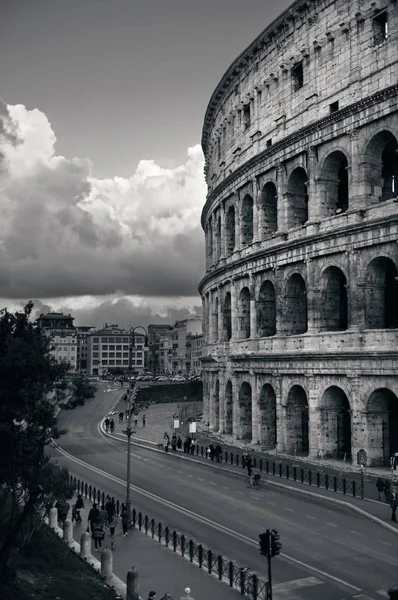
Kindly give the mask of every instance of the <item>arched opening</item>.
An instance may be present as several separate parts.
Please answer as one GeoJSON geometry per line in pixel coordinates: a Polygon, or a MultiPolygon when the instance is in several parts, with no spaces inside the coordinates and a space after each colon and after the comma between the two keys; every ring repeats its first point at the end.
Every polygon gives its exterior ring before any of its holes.
{"type": "Polygon", "coordinates": [[[209,267],[212,264],[213,260],[213,234],[212,221],[210,217],[208,224],[207,231],[207,236],[208,256],[208,263],[209,267]]]}
{"type": "Polygon", "coordinates": [[[330,216],[342,213],[348,209],[349,201],[348,166],[347,158],[343,152],[339,151],[333,151],[326,159],[323,166],[320,183],[321,187],[321,210],[322,216],[330,216]]]}
{"type": "Polygon", "coordinates": [[[397,152],[398,146],[396,137],[390,131],[382,131],[372,138],[366,150],[365,175],[365,194],[371,196],[377,201],[385,201],[394,198],[398,196],[398,157],[397,152]]]}
{"type": "Polygon", "coordinates": [[[249,338],[251,333],[250,328],[250,293],[249,288],[245,287],[240,291],[239,298],[239,339],[244,339],[249,338]]]}
{"type": "Polygon", "coordinates": [[[331,266],[324,271],[322,278],[322,302],[320,308],[320,316],[321,320],[320,327],[320,331],[344,331],[347,329],[348,319],[347,281],[343,272],[335,266],[331,266]]]}
{"type": "Polygon", "coordinates": [[[308,178],[305,170],[301,167],[297,167],[291,174],[288,181],[287,191],[288,197],[288,213],[287,217],[288,225],[288,229],[298,227],[304,224],[308,221],[308,194],[307,190],[308,178]]]}
{"type": "Polygon", "coordinates": [[[241,228],[241,238],[242,246],[245,246],[251,244],[253,239],[253,200],[251,196],[247,194],[243,199],[241,213],[242,217],[241,228]]]}
{"type": "Polygon", "coordinates": [[[372,464],[389,466],[390,457],[396,452],[398,452],[398,398],[393,392],[386,388],[381,388],[374,391],[371,395],[368,402],[367,411],[368,445],[368,452],[372,459],[372,464]]]}
{"type": "Polygon", "coordinates": [[[220,419],[220,387],[219,380],[217,380],[215,385],[214,396],[214,431],[218,432],[219,431],[220,419]]]}
{"type": "Polygon", "coordinates": [[[294,274],[287,280],[285,290],[285,313],[283,321],[283,329],[285,335],[297,335],[305,333],[307,330],[307,304],[306,285],[302,276],[298,273],[294,274]]]}
{"type": "Polygon", "coordinates": [[[262,447],[270,449],[274,449],[277,442],[277,429],[276,396],[273,388],[270,384],[266,384],[262,387],[259,399],[260,421],[259,425],[260,425],[259,437],[262,447]]]}
{"type": "Polygon", "coordinates": [[[336,386],[330,386],[324,393],[320,405],[321,441],[321,449],[325,452],[327,457],[331,457],[339,459],[351,459],[351,448],[352,444],[351,435],[351,414],[349,402],[346,395],[343,390],[336,386]]]}
{"type": "Polygon", "coordinates": [[[306,394],[303,388],[299,385],[295,385],[289,390],[287,401],[286,423],[287,443],[287,451],[291,453],[295,452],[302,455],[308,455],[309,449],[309,427],[308,429],[309,417],[308,404],[306,394]]]}
{"type": "Polygon", "coordinates": [[[276,306],[275,289],[273,283],[267,279],[261,284],[258,301],[257,317],[257,329],[259,337],[266,337],[275,335],[276,331],[276,306]]]}
{"type": "Polygon", "coordinates": [[[224,339],[228,341],[232,338],[232,330],[231,307],[231,295],[229,291],[225,295],[224,299],[223,322],[224,339]]]}
{"type": "Polygon", "coordinates": [[[218,340],[219,315],[219,300],[216,296],[213,305],[213,341],[216,343],[218,340]]]}
{"type": "Polygon", "coordinates": [[[365,318],[366,328],[371,329],[381,329],[398,328],[398,292],[397,269],[394,263],[391,259],[384,257],[378,257],[371,262],[368,266],[366,275],[365,294],[365,318]]]}
{"type": "Polygon", "coordinates": [[[226,251],[228,255],[233,254],[235,247],[235,208],[232,206],[230,206],[227,212],[226,217],[226,251]]]}
{"type": "Polygon", "coordinates": [[[245,440],[249,442],[252,440],[252,392],[250,384],[245,381],[241,386],[239,393],[239,411],[238,434],[238,439],[245,440]]]}
{"type": "Polygon", "coordinates": [[[221,257],[221,219],[220,216],[217,220],[216,231],[216,261],[219,261],[221,257]]]}
{"type": "Polygon", "coordinates": [[[233,431],[233,393],[232,384],[229,380],[226,385],[225,392],[225,434],[232,435],[233,431]]]}
{"type": "Polygon", "coordinates": [[[277,231],[277,192],[275,184],[272,182],[267,182],[262,190],[261,199],[261,238],[263,239],[268,238],[277,231]]]}

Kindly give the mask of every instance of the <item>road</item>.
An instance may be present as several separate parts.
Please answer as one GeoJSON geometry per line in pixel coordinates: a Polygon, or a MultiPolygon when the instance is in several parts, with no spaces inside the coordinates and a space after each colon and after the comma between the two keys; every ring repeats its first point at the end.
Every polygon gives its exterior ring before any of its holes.
{"type": "MultiPolygon", "coordinates": [[[[255,570],[265,580],[266,569],[258,548],[258,534],[268,527],[279,530],[283,547],[282,552],[293,560],[278,556],[273,560],[276,590],[291,590],[283,597],[289,600],[315,600],[321,597],[327,600],[382,598],[381,592],[398,583],[397,537],[380,527],[354,514],[292,494],[267,489],[257,492],[246,489],[239,480],[197,464],[177,460],[171,455],[133,447],[132,456],[132,483],[139,489],[131,491],[132,505],[156,520],[175,528],[226,557],[255,570]],[[155,495],[151,497],[145,496],[145,491],[155,495]],[[174,502],[175,508],[166,502],[174,502]]],[[[124,481],[126,473],[126,443],[108,440],[98,431],[98,421],[107,411],[117,396],[117,392],[106,392],[101,389],[95,398],[84,406],[60,415],[60,425],[70,430],[60,441],[61,448],[73,456],[124,481]]],[[[121,484],[110,479],[106,475],[88,471],[86,467],[54,451],[58,462],[68,466],[73,474],[120,499],[124,499],[125,489],[121,484]]]]}

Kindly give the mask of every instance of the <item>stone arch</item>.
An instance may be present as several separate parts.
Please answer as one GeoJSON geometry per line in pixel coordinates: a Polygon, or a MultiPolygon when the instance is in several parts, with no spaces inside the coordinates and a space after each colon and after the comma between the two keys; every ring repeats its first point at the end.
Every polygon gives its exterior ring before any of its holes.
{"type": "Polygon", "coordinates": [[[283,322],[283,333],[286,335],[297,335],[305,333],[307,330],[307,302],[306,285],[302,276],[298,273],[293,273],[286,282],[285,287],[285,308],[283,322]]]}
{"type": "Polygon", "coordinates": [[[219,216],[216,222],[216,226],[215,239],[216,243],[215,245],[216,261],[219,261],[221,257],[221,217],[219,216]]]}
{"type": "Polygon", "coordinates": [[[257,307],[257,332],[259,337],[266,337],[275,335],[276,331],[276,297],[274,285],[271,281],[266,280],[262,282],[259,292],[257,307]]]}
{"type": "Polygon", "coordinates": [[[309,451],[309,416],[308,403],[306,393],[303,387],[299,385],[293,385],[289,391],[287,398],[286,415],[286,450],[291,453],[295,452],[302,455],[308,455],[309,451]]]}
{"type": "Polygon", "coordinates": [[[250,326],[251,309],[250,306],[251,295],[248,287],[243,287],[240,292],[239,297],[239,339],[245,339],[249,338],[251,333],[250,326]]]}
{"type": "Polygon", "coordinates": [[[373,391],[368,400],[366,418],[367,416],[368,442],[368,453],[372,464],[377,465],[388,465],[390,457],[396,452],[398,452],[398,399],[395,393],[387,388],[380,388],[373,391]]]}
{"type": "Polygon", "coordinates": [[[345,393],[340,387],[334,386],[330,386],[324,392],[319,406],[320,414],[321,436],[321,449],[326,452],[326,456],[340,459],[351,458],[352,454],[351,421],[351,413],[349,401],[345,393]]]}
{"type": "Polygon", "coordinates": [[[217,295],[214,300],[213,307],[213,341],[215,342],[219,341],[218,337],[219,317],[219,299],[217,295]]]}
{"type": "Polygon", "coordinates": [[[233,393],[232,382],[229,380],[226,385],[225,392],[225,434],[232,435],[233,431],[233,393]]]}
{"type": "Polygon", "coordinates": [[[398,196],[398,157],[397,153],[398,145],[397,140],[394,134],[387,130],[382,130],[372,137],[367,145],[365,153],[365,169],[364,174],[365,190],[365,194],[370,196],[379,201],[385,201],[398,196]]]}
{"type": "Polygon", "coordinates": [[[218,379],[217,379],[215,384],[214,395],[214,431],[218,432],[219,431],[220,423],[220,383],[218,379]]]}
{"type": "Polygon", "coordinates": [[[226,216],[226,251],[228,255],[232,254],[234,252],[236,243],[235,234],[235,208],[231,205],[228,209],[226,216]]]}
{"type": "Polygon", "coordinates": [[[342,270],[335,266],[329,266],[323,271],[321,282],[322,290],[320,312],[320,331],[346,331],[348,324],[348,307],[347,284],[346,277],[342,270]]]}
{"type": "Polygon", "coordinates": [[[231,339],[232,335],[232,326],[231,303],[231,293],[227,291],[224,298],[223,317],[223,324],[224,338],[227,342],[231,339]]]}
{"type": "Polygon", "coordinates": [[[349,192],[348,169],[348,160],[346,155],[340,150],[335,150],[328,155],[325,160],[322,167],[320,180],[321,202],[320,211],[322,216],[330,216],[346,212],[349,206],[349,192]]]}
{"type": "Polygon", "coordinates": [[[272,234],[276,232],[278,228],[277,221],[277,214],[278,210],[277,206],[278,202],[276,185],[270,181],[263,186],[261,194],[260,214],[261,230],[261,239],[269,238],[272,234]]]}
{"type": "Polygon", "coordinates": [[[239,409],[238,432],[238,439],[245,440],[249,442],[252,440],[252,390],[250,384],[246,382],[243,382],[239,391],[239,409]]]}
{"type": "Polygon", "coordinates": [[[308,179],[307,173],[303,167],[297,167],[292,172],[288,180],[287,190],[288,204],[287,224],[289,229],[303,225],[308,221],[308,193],[307,189],[308,179]]]}
{"type": "Polygon", "coordinates": [[[371,261],[366,270],[365,283],[365,327],[368,329],[381,329],[398,328],[398,283],[396,279],[398,275],[397,268],[394,262],[389,258],[383,256],[378,257],[371,261]]]}
{"type": "Polygon", "coordinates": [[[251,244],[253,240],[253,198],[248,194],[246,194],[242,201],[241,214],[241,240],[242,246],[245,246],[251,244]]]}
{"type": "Polygon", "coordinates": [[[259,424],[259,438],[261,445],[265,448],[270,448],[274,449],[277,443],[277,422],[276,395],[274,389],[271,384],[267,383],[262,387],[259,398],[259,413],[260,417],[259,424]]]}

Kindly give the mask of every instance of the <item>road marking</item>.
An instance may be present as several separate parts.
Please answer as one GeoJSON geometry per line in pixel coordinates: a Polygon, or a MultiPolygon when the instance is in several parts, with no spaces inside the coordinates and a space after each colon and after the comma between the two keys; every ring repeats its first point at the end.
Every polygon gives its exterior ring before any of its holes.
{"type": "Polygon", "coordinates": [[[189,475],[187,476],[192,478],[194,476],[191,474],[187,474],[189,475]]]}
{"type": "Polygon", "coordinates": [[[243,492],[239,491],[237,491],[238,494],[243,495],[243,492]]]}
{"type": "Polygon", "coordinates": [[[293,590],[307,587],[326,583],[314,577],[307,577],[309,578],[298,579],[289,581],[279,584],[273,584],[273,592],[285,592],[293,590]]]}
{"type": "Polygon", "coordinates": [[[338,525],[331,522],[327,522],[325,523],[329,525],[337,528],[338,526],[338,525]]]}
{"type": "Polygon", "coordinates": [[[306,517],[311,519],[316,520],[316,517],[315,517],[311,515],[305,515],[306,517]]]}
{"type": "Polygon", "coordinates": [[[201,477],[198,477],[197,479],[203,482],[205,481],[205,479],[201,477]]]}
{"type": "Polygon", "coordinates": [[[390,546],[390,548],[392,544],[390,543],[385,542],[381,540],[377,540],[378,542],[387,546],[390,546]]]}
{"type": "Polygon", "coordinates": [[[276,504],[276,503],[269,501],[265,501],[269,504],[275,506],[276,504]]]}
{"type": "Polygon", "coordinates": [[[362,535],[362,534],[356,531],[352,530],[349,531],[352,533],[358,535],[362,535]]]}
{"type": "Polygon", "coordinates": [[[377,594],[385,598],[389,598],[389,596],[387,592],[387,590],[381,589],[383,590],[376,591],[376,595],[377,594]]]}
{"type": "Polygon", "coordinates": [[[252,494],[251,497],[257,500],[260,500],[260,497],[256,496],[252,494]]]}
{"type": "Polygon", "coordinates": [[[223,489],[229,490],[230,488],[226,486],[222,486],[223,489]]]}
{"type": "Polygon", "coordinates": [[[285,510],[291,512],[295,512],[293,509],[285,507],[285,510]]]}
{"type": "Polygon", "coordinates": [[[210,481],[211,482],[207,482],[210,483],[212,485],[217,486],[217,483],[210,481]]]}

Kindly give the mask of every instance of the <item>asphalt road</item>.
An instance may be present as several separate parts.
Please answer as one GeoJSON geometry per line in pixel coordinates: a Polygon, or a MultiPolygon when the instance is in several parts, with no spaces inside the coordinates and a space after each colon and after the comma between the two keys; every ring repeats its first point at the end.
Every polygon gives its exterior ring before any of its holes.
{"type": "MultiPolygon", "coordinates": [[[[175,528],[205,545],[242,565],[252,567],[264,580],[266,572],[264,561],[258,550],[258,534],[268,527],[279,530],[283,547],[282,551],[296,562],[280,557],[273,559],[273,574],[276,590],[291,590],[282,597],[291,600],[317,599],[336,600],[355,597],[376,599],[382,597],[380,591],[398,584],[397,537],[380,527],[354,514],[292,494],[266,489],[256,492],[246,489],[239,480],[209,469],[200,464],[177,461],[171,454],[159,453],[132,446],[132,482],[138,489],[131,492],[132,505],[156,520],[175,528]],[[149,492],[156,497],[147,497],[144,492],[149,492]],[[163,501],[175,503],[173,507],[163,501]]],[[[62,449],[81,460],[109,474],[126,480],[126,443],[107,440],[98,430],[98,421],[107,411],[119,393],[99,391],[96,398],[82,407],[60,415],[60,424],[70,431],[59,441],[62,449]]],[[[54,451],[59,463],[67,465],[73,474],[118,498],[124,499],[125,487],[102,474],[95,473],[54,451]]]]}

